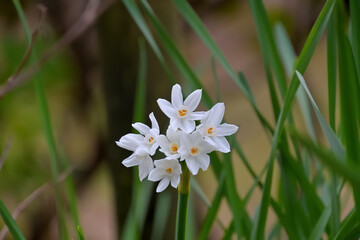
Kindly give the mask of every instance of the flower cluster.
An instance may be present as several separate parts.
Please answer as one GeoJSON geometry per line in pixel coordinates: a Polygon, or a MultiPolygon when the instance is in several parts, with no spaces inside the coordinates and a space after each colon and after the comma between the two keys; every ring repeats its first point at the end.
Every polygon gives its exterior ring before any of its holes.
{"type": "Polygon", "coordinates": [[[202,91],[200,90],[193,91],[184,101],[180,85],[177,84],[172,87],[171,102],[163,99],[158,99],[157,102],[160,108],[163,112],[170,120],[170,124],[165,135],[161,135],[158,123],[153,113],[150,113],[149,117],[151,121],[151,128],[143,123],[135,123],[131,125],[141,134],[127,134],[115,143],[120,147],[132,151],[132,155],[121,162],[127,167],[139,166],[139,176],[141,181],[148,176],[148,180],[153,181],[160,181],[156,190],[158,192],[164,191],[170,183],[174,188],[178,187],[182,171],[179,161],[185,161],[188,168],[193,175],[197,174],[200,168],[204,171],[208,168],[210,161],[209,153],[213,151],[218,151],[226,153],[230,151],[230,146],[225,137],[233,134],[238,130],[237,126],[231,124],[221,123],[224,115],[225,107],[223,103],[218,103],[206,112],[196,112],[195,110],[200,103],[202,91]],[[153,161],[151,157],[159,147],[166,157],[160,160],[153,161]],[[197,127],[195,121],[201,121],[197,127]]]}

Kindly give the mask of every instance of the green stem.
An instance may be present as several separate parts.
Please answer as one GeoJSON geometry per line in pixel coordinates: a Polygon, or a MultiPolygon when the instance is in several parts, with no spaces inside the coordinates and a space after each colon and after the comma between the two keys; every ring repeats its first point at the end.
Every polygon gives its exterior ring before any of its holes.
{"type": "Polygon", "coordinates": [[[184,161],[180,163],[182,168],[182,173],[180,176],[180,182],[178,188],[178,206],[177,211],[176,232],[176,240],[183,240],[185,239],[186,231],[186,219],[187,213],[188,199],[190,188],[190,173],[186,165],[185,161],[184,161]]]}

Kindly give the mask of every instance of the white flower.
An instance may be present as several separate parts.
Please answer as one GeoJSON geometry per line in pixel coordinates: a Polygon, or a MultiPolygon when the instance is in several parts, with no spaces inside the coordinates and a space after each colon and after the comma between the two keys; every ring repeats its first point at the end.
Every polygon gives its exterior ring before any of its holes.
{"type": "Polygon", "coordinates": [[[182,132],[180,131],[176,131],[170,128],[168,128],[166,135],[167,136],[161,135],[158,138],[158,142],[160,146],[160,151],[164,153],[167,157],[172,158],[179,158],[180,156],[178,152],[178,151],[180,147],[180,141],[182,134],[182,132]]]}
{"type": "Polygon", "coordinates": [[[142,123],[136,123],[132,124],[133,127],[141,133],[144,137],[143,143],[141,144],[141,148],[148,149],[150,155],[154,155],[156,150],[159,146],[157,139],[159,135],[159,126],[156,119],[155,118],[153,113],[150,113],[149,117],[151,121],[152,125],[151,129],[146,125],[142,123]]]}
{"type": "Polygon", "coordinates": [[[205,171],[208,167],[210,162],[210,157],[206,154],[214,150],[214,146],[213,146],[203,139],[202,135],[197,131],[190,134],[183,133],[185,134],[181,137],[180,146],[179,152],[181,157],[180,161],[185,159],[187,166],[192,174],[195,175],[198,173],[199,168],[205,171]]]}
{"type": "Polygon", "coordinates": [[[153,181],[157,181],[161,180],[158,185],[156,192],[161,192],[165,189],[166,189],[170,182],[171,182],[171,186],[175,188],[179,185],[180,179],[180,174],[182,173],[181,169],[181,165],[179,164],[178,160],[174,159],[163,159],[161,160],[156,160],[154,163],[156,167],[156,168],[151,171],[149,175],[148,180],[153,181]]]}
{"type": "Polygon", "coordinates": [[[171,103],[166,100],[162,99],[158,99],[157,101],[160,108],[164,113],[166,115],[170,118],[170,125],[175,131],[179,128],[184,131],[188,133],[192,132],[195,128],[195,120],[200,120],[203,114],[202,112],[194,112],[199,103],[201,99],[202,90],[200,89],[193,92],[183,101],[183,96],[181,92],[181,87],[177,84],[172,87],[171,103]]]}
{"type": "Polygon", "coordinates": [[[217,150],[225,153],[230,152],[230,146],[228,142],[225,137],[234,134],[238,130],[237,126],[230,124],[221,124],[224,114],[225,108],[224,103],[217,103],[213,108],[206,112],[201,120],[201,124],[196,128],[204,137],[206,141],[215,146],[217,150]]]}
{"type": "Polygon", "coordinates": [[[153,162],[150,156],[149,155],[149,150],[150,149],[142,147],[144,146],[144,141],[145,137],[139,134],[128,134],[124,136],[118,141],[115,142],[118,146],[123,148],[134,152],[133,154],[124,160],[123,160],[122,164],[127,167],[139,166],[139,177],[141,181],[153,170],[154,166],[153,167],[153,162]]]}

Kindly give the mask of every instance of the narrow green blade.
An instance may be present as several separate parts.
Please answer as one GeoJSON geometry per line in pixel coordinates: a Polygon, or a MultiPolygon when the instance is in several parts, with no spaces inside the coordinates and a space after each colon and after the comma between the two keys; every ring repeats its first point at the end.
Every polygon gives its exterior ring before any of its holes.
{"type": "Polygon", "coordinates": [[[5,223],[14,239],[19,240],[25,240],[25,238],[14,220],[9,212],[1,200],[0,201],[0,214],[5,223]]]}
{"type": "MultiPolygon", "coordinates": [[[[290,112],[292,103],[299,85],[299,82],[294,74],[284,100],[284,104],[280,113],[273,138],[270,155],[268,162],[269,165],[260,205],[261,204],[260,213],[255,220],[254,226],[252,234],[252,239],[263,239],[265,234],[265,227],[270,199],[274,162],[275,157],[281,134],[284,127],[285,120],[290,112]]],[[[309,63],[317,44],[318,43],[328,21],[334,5],[335,0],[327,1],[313,27],[297,62],[296,67],[303,74],[309,63]]]]}

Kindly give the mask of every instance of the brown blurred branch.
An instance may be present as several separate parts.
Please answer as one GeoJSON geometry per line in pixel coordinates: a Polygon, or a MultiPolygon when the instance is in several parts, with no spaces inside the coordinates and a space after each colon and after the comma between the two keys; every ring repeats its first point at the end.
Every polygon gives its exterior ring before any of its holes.
{"type": "MultiPolygon", "coordinates": [[[[109,8],[115,1],[115,0],[102,1],[105,3],[101,4],[99,0],[89,0],[88,4],[76,23],[62,36],[60,40],[56,43],[38,59],[35,63],[31,65],[28,69],[21,73],[17,70],[8,80],[4,85],[0,87],[0,98],[21,84],[25,82],[31,78],[46,62],[63,48],[76,39],[83,33],[91,26],[96,22],[97,18],[109,8]]],[[[21,63],[19,69],[21,70],[23,66],[21,63]]],[[[23,63],[26,55],[28,59],[27,53],[22,61],[23,63]]]]}
{"type": "MultiPolygon", "coordinates": [[[[33,192],[24,200],[20,203],[12,213],[12,215],[13,219],[17,219],[21,212],[35,200],[45,192],[50,189],[54,187],[54,183],[47,183],[38,188],[33,192]]],[[[59,176],[58,181],[59,183],[64,181],[73,171],[75,169],[71,168],[70,168],[65,171],[59,176]]],[[[0,233],[0,240],[3,240],[8,232],[8,228],[5,226],[0,233]]]]}

